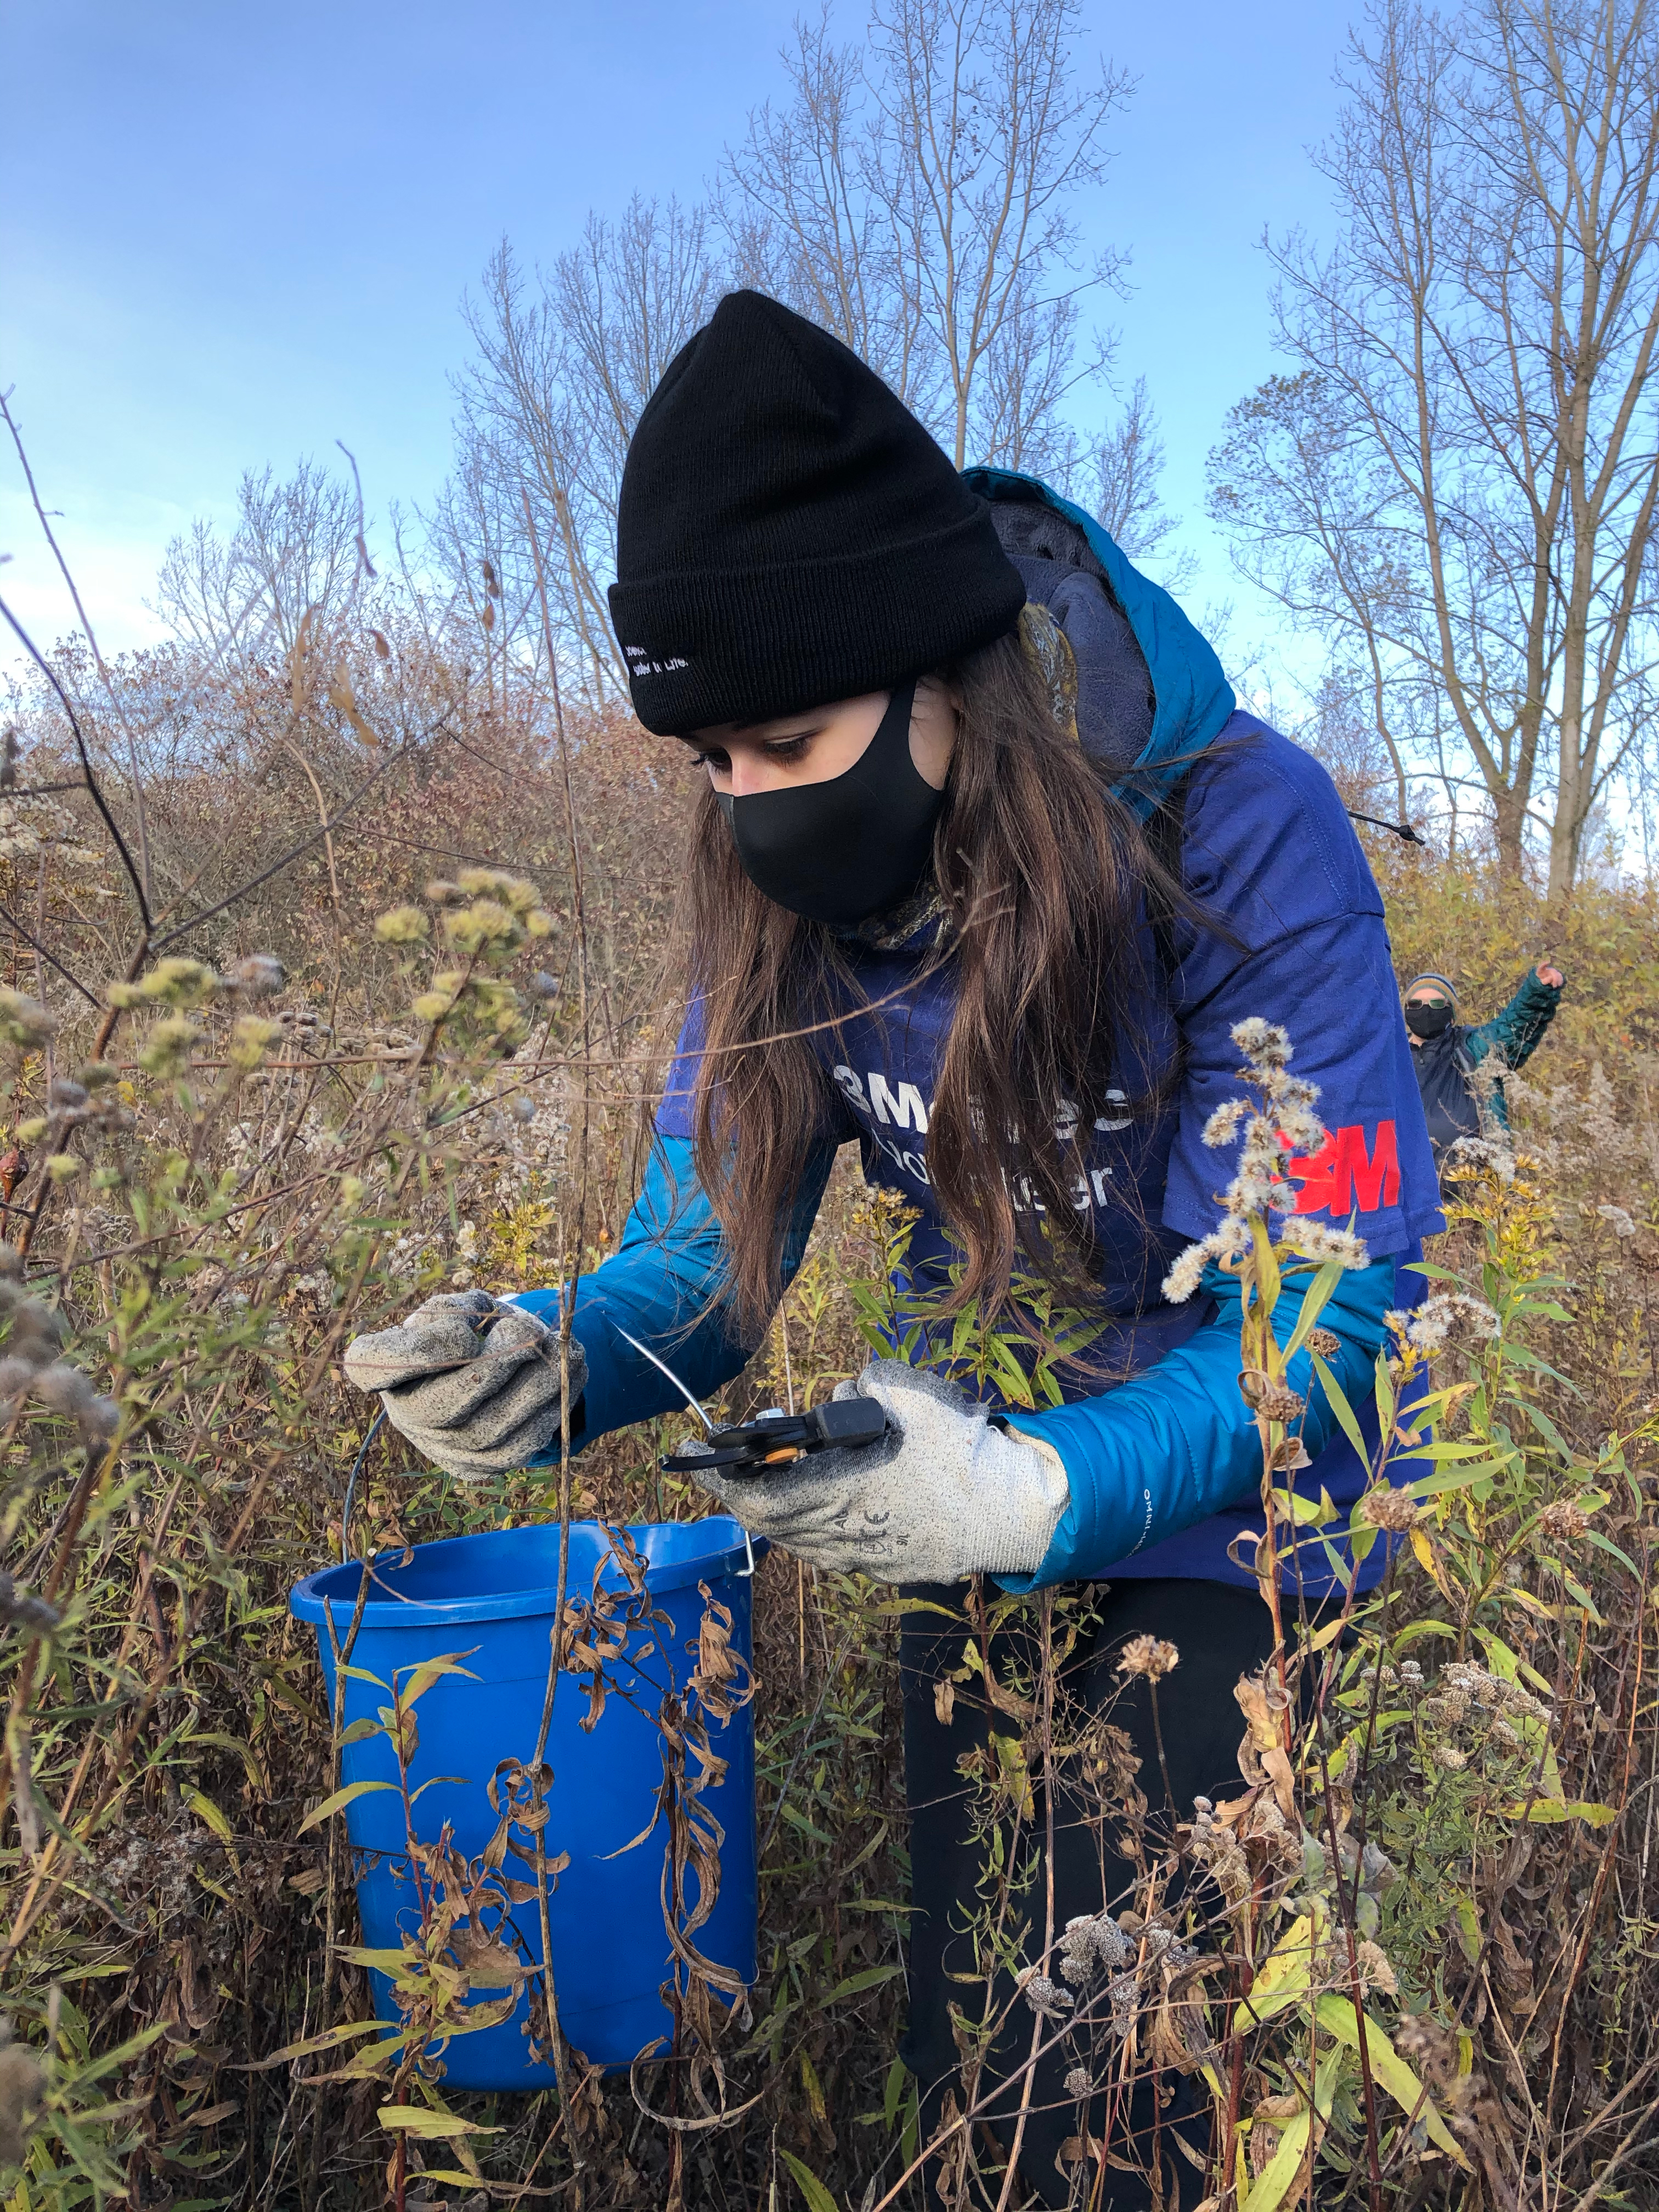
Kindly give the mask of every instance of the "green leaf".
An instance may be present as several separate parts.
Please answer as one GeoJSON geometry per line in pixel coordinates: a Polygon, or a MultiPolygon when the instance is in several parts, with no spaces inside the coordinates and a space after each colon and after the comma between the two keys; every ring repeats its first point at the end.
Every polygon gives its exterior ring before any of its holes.
{"type": "Polygon", "coordinates": [[[889,2069],[884,2087],[884,2120],[890,2131],[895,2125],[902,2103],[907,2072],[902,2058],[896,2057],[889,2069]]]}
{"type": "Polygon", "coordinates": [[[202,1731],[192,1735],[185,1740],[188,1747],[206,1746],[227,1751],[240,1759],[244,1766],[251,1785],[257,1792],[264,1793],[269,1786],[257,1756],[246,1742],[228,1734],[212,1731],[202,1731]]]}
{"type": "Polygon", "coordinates": [[[1327,1363],[1319,1352],[1312,1351],[1310,1354],[1314,1368],[1325,1397],[1344,1432],[1364,1466],[1370,1467],[1371,1455],[1350,1405],[1327,1363]]]}
{"type": "Polygon", "coordinates": [[[1276,1511],[1297,1525],[1321,1526],[1334,1516],[1334,1510],[1328,1497],[1322,1492],[1321,1498],[1316,1500],[1299,1493],[1275,1488],[1273,1494],[1276,1511]]]}
{"type": "Polygon", "coordinates": [[[834,2197],[828,2188],[792,2153],[780,2145],[779,2153],[801,2191],[810,2212],[840,2212],[834,2197]]]}
{"type": "Polygon", "coordinates": [[[1340,1261],[1328,1261],[1322,1265],[1304,1292],[1300,1313],[1296,1326],[1283,1349],[1287,1361],[1303,1347],[1345,1271],[1340,1261]]]}
{"type": "Polygon", "coordinates": [[[1592,1528],[1585,1531],[1586,1539],[1590,1544],[1613,1557],[1633,1575],[1638,1572],[1634,1562],[1626,1552],[1599,1531],[1592,1528]]]}
{"type": "Polygon", "coordinates": [[[864,1969],[843,1979],[830,1994],[823,2002],[832,2005],[850,1996],[862,1992],[890,1980],[903,1970],[901,1961],[864,1969]]]}
{"type": "Polygon", "coordinates": [[[1506,1462],[1501,1460],[1488,1459],[1453,1468],[1445,1472],[1412,1481],[1407,1486],[1412,1496],[1419,1500],[1470,1486],[1476,1482],[1501,1474],[1506,1462]]]}
{"type": "Polygon", "coordinates": [[[366,2036],[383,2036],[386,2031],[386,2023],[378,2020],[347,2021],[285,2045],[265,2059],[234,2066],[232,2070],[258,2071],[337,2047],[342,2044],[366,2036]]]}
{"type": "Polygon", "coordinates": [[[395,1790],[397,1784],[380,1780],[360,1780],[346,1785],[329,1796],[304,1820],[295,1832],[296,1836],[301,1834],[348,1805],[356,1798],[373,1791],[395,1790]]]}
{"type": "Polygon", "coordinates": [[[834,1838],[813,1824],[791,1803],[786,1801],[780,1808],[781,1817],[792,1826],[819,1843],[830,1847],[834,1848],[834,1838]]]}

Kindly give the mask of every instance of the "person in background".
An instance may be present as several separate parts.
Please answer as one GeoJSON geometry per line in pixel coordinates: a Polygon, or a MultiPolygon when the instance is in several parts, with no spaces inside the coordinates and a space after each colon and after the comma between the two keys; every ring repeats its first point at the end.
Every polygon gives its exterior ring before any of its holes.
{"type": "Polygon", "coordinates": [[[1404,993],[1404,1015],[1436,1165],[1455,1142],[1510,1128],[1501,1073],[1518,1070],[1537,1048],[1554,1017],[1565,981],[1560,969],[1547,963],[1529,971],[1508,1004],[1491,1020],[1474,1027],[1456,1021],[1457,991],[1446,976],[1430,971],[1415,977],[1404,993]]]}

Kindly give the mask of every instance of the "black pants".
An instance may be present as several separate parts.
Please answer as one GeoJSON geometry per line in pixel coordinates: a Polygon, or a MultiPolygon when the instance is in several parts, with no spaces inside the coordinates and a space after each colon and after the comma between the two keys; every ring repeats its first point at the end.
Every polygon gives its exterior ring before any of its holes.
{"type": "MultiPolygon", "coordinates": [[[[1120,1582],[1097,1601],[1097,1619],[1064,1666],[1058,1741],[1076,1743],[1091,1714],[1124,1731],[1140,1765],[1133,1784],[1145,1796],[1147,1844],[1153,1855],[1177,1820],[1190,1820],[1195,1796],[1233,1796],[1241,1785],[1237,1754],[1245,1723],[1232,1692],[1240,1675],[1262,1665],[1273,1648],[1270,1614],[1255,1591],[1215,1583],[1164,1579],[1120,1582]],[[1180,1664],[1157,1686],[1164,1758],[1160,1766],[1148,1682],[1115,1673],[1126,1642],[1146,1634],[1176,1644],[1180,1664]]],[[[940,1721],[935,1685],[961,1668],[965,1638],[973,1633],[966,1587],[910,1592],[962,1615],[955,1623],[927,1611],[904,1616],[901,1650],[914,1912],[908,1966],[910,2019],[903,2057],[921,2085],[924,2142],[939,2121],[947,2093],[963,2097],[949,2006],[974,2021],[984,2016],[986,1982],[973,1983],[979,1948],[971,1923],[988,1903],[984,1784],[963,1774],[957,1762],[983,1753],[993,1728],[1009,1736],[1020,1723],[991,1711],[977,1678],[957,1688],[951,1722],[940,1721]]],[[[1119,1847],[1126,1828],[1102,1798],[1112,1795],[1111,1765],[1122,1773],[1122,1743],[1096,1739],[1091,1756],[1069,1758],[1060,1769],[1054,1811],[1054,1927],[1057,1936],[1071,1917],[1127,1905],[1136,1869],[1119,1847]]],[[[1060,2043],[1036,2068],[1019,2158],[1023,2181],[1043,2204],[1133,2212],[1154,2202],[1148,2180],[1109,2166],[1099,2197],[1091,2196],[1092,2160],[1078,2198],[1056,2154],[1079,2128],[1082,2108],[1065,2081],[1079,2054],[1060,2043]]],[[[1166,2072],[1122,2106],[1097,2097],[1088,2107],[1089,2131],[1113,2154],[1150,2169],[1158,2154],[1167,2203],[1193,2205],[1203,2193],[1199,2174],[1169,2141],[1184,2114],[1194,2116],[1190,2142],[1201,2156],[1209,2145],[1209,2120],[1183,2077],[1166,2072]]],[[[980,2097],[1000,2082],[987,2117],[1003,2146],[1012,2142],[1034,2022],[1029,2006],[1018,2000],[980,2077],[980,2097]]],[[[1018,1848],[1032,1878],[1008,1920],[1030,1923],[1024,1955],[1041,1954],[1047,1908],[1046,1872],[1041,1856],[1048,1816],[1039,1772],[1032,1774],[1033,1805],[1018,1823],[1018,1848]]],[[[1035,1639],[1024,1630],[992,1640],[994,1670],[1010,1661],[1035,1669],[1035,1639]]],[[[1002,1831],[1011,1830],[1012,1798],[1005,1792],[1002,1831]]],[[[1006,2006],[1012,1985],[1004,1977],[995,2002],[1006,2006]]]]}

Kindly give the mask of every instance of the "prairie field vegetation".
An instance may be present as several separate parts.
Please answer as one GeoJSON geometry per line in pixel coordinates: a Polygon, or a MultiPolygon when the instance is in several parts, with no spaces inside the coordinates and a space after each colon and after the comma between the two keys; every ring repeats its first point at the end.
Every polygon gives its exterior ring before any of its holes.
{"type": "MultiPolygon", "coordinates": [[[[1659,918],[1653,886],[1612,878],[1551,906],[1476,855],[1377,847],[1400,969],[1448,968],[1484,1011],[1547,953],[1571,978],[1560,1021],[1514,1093],[1517,1159],[1476,1164],[1455,1187],[1439,1323],[1378,1372],[1384,1393],[1431,1352],[1440,1462],[1402,1522],[1368,1524],[1398,1549],[1382,1595],[1287,1628],[1287,1677],[1242,1685],[1238,1794],[1181,1827],[1108,1719],[1079,1732],[1066,1688],[1091,1601],[975,1599],[940,1706],[983,1711],[984,1976],[961,1996],[968,2105],[923,2176],[914,2088],[900,2063],[906,1876],[893,1593],[768,1557],[756,1578],[761,1978],[736,2013],[705,2006],[677,2112],[659,2077],[568,2078],[563,2101],[445,2093],[445,1999],[423,1964],[401,2053],[377,2060],[339,1823],[308,1820],[334,1787],[336,1748],[311,1638],[286,1613],[290,1585],[339,1553],[343,1483],[373,1411],[339,1376],[342,1346],[441,1286],[531,1287],[593,1263],[614,1240],[637,1182],[652,1094],[675,1021],[669,937],[684,775],[622,715],[557,703],[410,620],[353,640],[300,627],[286,653],[234,672],[167,651],[104,672],[68,653],[19,703],[0,796],[3,1491],[3,1992],[13,2040],[0,2062],[0,2188],[9,2212],[124,2202],[146,2207],[510,2204],[875,2207],[1023,2200],[970,2102],[976,2051],[1004,2031],[1066,2040],[1080,2100],[1150,2075],[1198,2100],[1208,2166],[1182,2178],[1183,2203],[1637,2207],[1659,2186],[1653,1836],[1659,1650],[1649,1591],[1659,1446],[1659,918]],[[1067,1789],[1097,1803],[1104,1885],[1096,1933],[1048,1930],[1028,1885],[1031,1825],[1067,1789]]],[[[573,1514],[612,1523],[698,1516],[707,1498],[656,1470],[673,1420],[617,1433],[557,1469],[465,1487],[431,1475],[388,1431],[366,1455],[353,1553],[573,1514]]],[[[820,1395],[862,1362],[869,1290],[903,1224],[839,1170],[801,1275],[727,1407],[820,1395]]],[[[1086,2130],[1072,2140],[1076,2203],[1109,2203],[1112,2168],[1086,2130]]],[[[1121,1697],[1151,1697],[1176,1646],[1127,1668],[1121,1697]]]]}

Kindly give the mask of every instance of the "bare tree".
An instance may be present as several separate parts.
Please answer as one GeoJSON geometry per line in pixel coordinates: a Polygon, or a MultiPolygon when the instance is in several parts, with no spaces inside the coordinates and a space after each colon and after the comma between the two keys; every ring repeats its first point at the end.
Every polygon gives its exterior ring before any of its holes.
{"type": "MultiPolygon", "coordinates": [[[[459,482],[442,504],[452,565],[465,565],[466,530],[489,509],[500,524],[497,554],[507,572],[518,572],[518,604],[530,600],[521,498],[527,493],[552,568],[548,579],[564,647],[572,648],[596,699],[626,682],[609,622],[604,588],[613,572],[615,510],[623,457],[640,412],[669,362],[707,318],[720,289],[704,211],[635,198],[618,223],[591,216],[580,247],[561,255],[550,276],[529,283],[505,242],[487,267],[483,296],[467,307],[477,356],[460,383],[459,482]]],[[[474,565],[484,556],[475,537],[474,565]]]]}
{"type": "Polygon", "coordinates": [[[1166,455],[1144,376],[1136,380],[1119,420],[1089,445],[1083,481],[1077,492],[1127,555],[1139,563],[1158,556],[1180,525],[1164,507],[1158,489],[1166,455]]]}
{"type": "Polygon", "coordinates": [[[245,473],[238,489],[236,524],[227,539],[201,520],[170,544],[159,574],[155,609],[176,635],[217,667],[243,669],[289,654],[308,609],[330,627],[346,612],[359,586],[358,514],[355,490],[310,460],[301,459],[292,476],[278,482],[270,468],[245,473]]]}
{"type": "Polygon", "coordinates": [[[1062,405],[1081,377],[1103,370],[1110,349],[1094,336],[1083,346],[1082,295],[1119,273],[1113,255],[1079,274],[1071,200],[1104,173],[1103,131],[1127,85],[1103,67],[1097,84],[1079,85],[1076,53],[1080,0],[882,0],[866,52],[836,44],[829,10],[799,24],[783,58],[787,91],[751,116],[744,139],[724,155],[712,210],[635,199],[618,223],[591,216],[581,245],[532,280],[503,243],[467,313],[477,353],[460,384],[457,470],[430,520],[434,548],[458,586],[474,592],[486,556],[502,583],[497,646],[539,643],[519,613],[531,599],[520,515],[527,495],[549,560],[553,639],[595,704],[626,684],[607,616],[617,496],[625,452],[641,410],[663,372],[731,283],[754,283],[838,335],[883,376],[957,457],[1037,469],[1066,481],[1105,451],[1066,426],[1062,405]]]}
{"type": "Polygon", "coordinates": [[[1106,165],[1104,128],[1129,91],[1127,79],[1102,66],[1098,83],[1079,86],[1073,49],[1079,25],[1079,0],[877,0],[871,21],[874,88],[882,118],[873,185],[895,231],[902,280],[915,286],[917,311],[940,356],[944,442],[957,461],[1000,459],[1011,431],[1027,436],[1077,380],[1069,365],[1078,295],[1120,274],[1121,257],[1104,254],[1085,278],[1076,275],[1076,231],[1068,210],[1077,191],[1101,181],[1106,165]],[[1010,405],[1010,384],[1025,395],[1010,405]]]}
{"type": "Polygon", "coordinates": [[[1119,276],[1121,258],[1109,254],[1079,275],[1070,206],[1074,194],[1104,174],[1104,127],[1127,92],[1126,80],[1106,71],[1087,88],[1078,82],[1076,0],[883,0],[865,51],[834,44],[828,6],[815,22],[800,21],[783,57],[789,97],[755,112],[744,139],[725,156],[719,205],[735,273],[784,299],[858,350],[933,429],[957,459],[1055,470],[1073,441],[1061,404],[1080,380],[1104,371],[1110,347],[1095,337],[1079,363],[1082,295],[1119,276]]]}
{"type": "Polygon", "coordinates": [[[816,22],[797,20],[792,45],[780,55],[790,90],[782,104],[769,102],[750,116],[745,137],[722,157],[717,205],[727,242],[731,277],[783,301],[842,340],[873,368],[907,404],[927,418],[938,397],[937,351],[921,319],[918,289],[887,210],[871,185],[880,172],[880,113],[872,99],[860,50],[833,43],[828,3],[816,22]]]}
{"type": "Polygon", "coordinates": [[[1334,191],[1340,241],[1323,256],[1298,235],[1275,249],[1277,332],[1297,373],[1272,380],[1235,410],[1212,464],[1212,512],[1232,531],[1237,565],[1366,667],[1373,718],[1404,792],[1405,757],[1451,740],[1448,776],[1469,780],[1491,806],[1501,866],[1519,873],[1531,824],[1546,832],[1551,896],[1569,892],[1593,807],[1649,740],[1659,637],[1654,521],[1659,494],[1659,33],[1654,0],[1474,0],[1450,23],[1410,0],[1381,0],[1350,52],[1342,124],[1317,158],[1334,191]]]}

